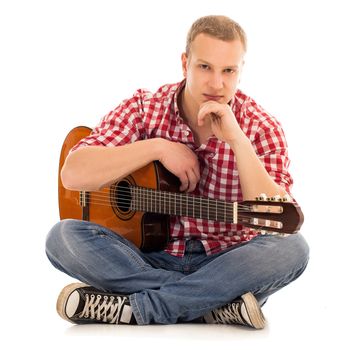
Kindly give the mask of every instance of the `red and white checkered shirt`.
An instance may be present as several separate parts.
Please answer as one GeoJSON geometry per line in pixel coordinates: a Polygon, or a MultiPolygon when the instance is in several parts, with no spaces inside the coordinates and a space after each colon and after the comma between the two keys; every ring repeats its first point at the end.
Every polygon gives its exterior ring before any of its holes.
{"type": "MultiPolygon", "coordinates": [[[[141,140],[159,137],[175,142],[180,142],[188,146],[198,157],[200,165],[201,177],[196,189],[192,194],[215,199],[233,202],[242,200],[242,196],[237,167],[234,154],[229,145],[213,136],[208,139],[207,143],[197,147],[191,130],[181,117],[177,103],[177,97],[185,82],[165,85],[154,93],[141,89],[136,91],[132,98],[123,101],[118,107],[103,118],[98,126],[93,129],[91,135],[80,141],[72,150],[91,145],[101,145],[111,147],[123,145],[141,140]]],[[[252,99],[238,90],[231,104],[232,109],[242,130],[250,140],[259,158],[274,181],[285,189],[289,193],[293,181],[288,171],[289,161],[284,133],[278,121],[268,113],[252,99]]],[[[208,255],[221,251],[231,246],[251,239],[258,234],[254,231],[234,224],[194,218],[173,216],[171,220],[171,239],[165,250],[171,254],[177,256],[183,256],[187,239],[200,239],[208,255]]]]}

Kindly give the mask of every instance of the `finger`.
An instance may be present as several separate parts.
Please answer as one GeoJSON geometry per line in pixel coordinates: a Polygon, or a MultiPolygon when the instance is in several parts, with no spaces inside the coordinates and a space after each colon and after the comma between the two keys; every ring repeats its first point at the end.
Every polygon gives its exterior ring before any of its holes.
{"type": "Polygon", "coordinates": [[[185,175],[181,175],[180,174],[179,179],[181,183],[181,185],[179,189],[182,192],[187,190],[189,186],[189,181],[188,177],[186,173],[183,174],[185,175]]]}
{"type": "Polygon", "coordinates": [[[197,120],[198,126],[202,126],[204,123],[205,118],[209,115],[205,114],[201,113],[203,114],[199,114],[197,118],[197,120]]]}
{"type": "Polygon", "coordinates": [[[200,178],[200,168],[198,160],[197,160],[195,165],[192,170],[193,170],[194,173],[196,178],[197,183],[199,182],[200,178]]]}
{"type": "Polygon", "coordinates": [[[187,174],[189,181],[187,192],[191,192],[195,190],[196,187],[199,180],[199,179],[196,175],[193,169],[190,169],[187,174]]]}
{"type": "Polygon", "coordinates": [[[199,126],[202,126],[204,123],[205,118],[209,117],[210,115],[210,105],[202,105],[198,113],[197,120],[199,126]]]}

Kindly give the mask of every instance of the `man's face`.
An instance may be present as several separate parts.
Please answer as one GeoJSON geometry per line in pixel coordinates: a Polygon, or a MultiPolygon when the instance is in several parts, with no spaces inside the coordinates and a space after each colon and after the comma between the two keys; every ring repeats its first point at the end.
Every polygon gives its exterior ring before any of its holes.
{"type": "Polygon", "coordinates": [[[205,34],[199,34],[192,43],[190,51],[189,57],[184,54],[182,56],[182,65],[184,76],[186,79],[187,103],[191,103],[193,107],[198,108],[203,103],[210,100],[225,104],[232,100],[237,88],[243,64],[244,50],[240,41],[238,40],[228,42],[220,40],[205,34]]]}

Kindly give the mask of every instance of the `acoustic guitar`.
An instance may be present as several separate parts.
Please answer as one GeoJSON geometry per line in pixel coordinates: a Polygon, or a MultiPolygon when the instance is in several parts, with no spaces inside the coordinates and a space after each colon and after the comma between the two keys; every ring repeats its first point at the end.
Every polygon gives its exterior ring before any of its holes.
{"type": "Polygon", "coordinates": [[[66,137],[62,146],[60,157],[58,182],[60,219],[65,219],[69,218],[87,220],[102,225],[123,236],[144,251],[161,250],[169,240],[170,215],[176,215],[239,224],[260,231],[267,231],[290,234],[298,232],[304,220],[302,211],[296,203],[281,201],[264,200],[231,202],[197,196],[187,193],[182,193],[178,191],[180,183],[178,178],[165,169],[159,162],[154,162],[136,171],[107,188],[97,191],[72,191],[63,187],[60,176],[61,169],[70,150],[78,141],[90,134],[92,129],[82,126],[71,130],[66,137]]]}

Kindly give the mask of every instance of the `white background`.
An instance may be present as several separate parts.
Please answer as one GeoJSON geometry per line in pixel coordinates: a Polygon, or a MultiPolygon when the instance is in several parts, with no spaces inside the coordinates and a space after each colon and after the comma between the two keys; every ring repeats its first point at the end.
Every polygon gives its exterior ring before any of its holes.
{"type": "Polygon", "coordinates": [[[349,38],[350,28],[346,1],[237,1],[233,0],[189,1],[122,1],[92,0],[30,1],[0,1],[0,36],[1,198],[1,284],[0,343],[8,342],[7,348],[15,348],[21,342],[29,346],[46,346],[51,348],[104,347],[124,348],[128,346],[156,347],[209,348],[224,346],[243,349],[288,349],[329,346],[339,349],[350,348],[347,335],[349,312],[347,283],[349,278],[348,179],[346,167],[348,162],[349,74],[349,38]],[[302,206],[305,216],[303,232],[311,247],[311,260],[308,268],[300,279],[272,297],[264,309],[269,325],[264,331],[252,331],[236,327],[191,325],[130,327],[126,326],[74,326],[60,319],[55,312],[56,297],[63,286],[73,280],[51,267],[44,253],[45,234],[58,219],[57,194],[57,174],[59,154],[64,137],[71,128],[78,125],[93,126],[123,99],[128,97],[138,88],[156,89],[163,84],[182,80],[180,56],[184,48],[186,32],[194,20],[207,14],[225,14],[239,22],[248,34],[248,52],[240,88],[279,119],[286,133],[292,159],[291,170],[295,180],[294,194],[302,206]]]}

